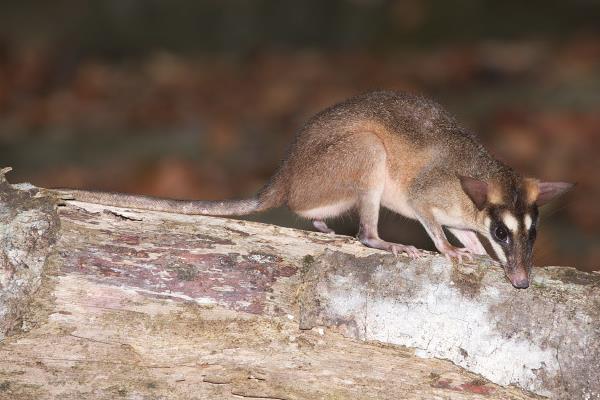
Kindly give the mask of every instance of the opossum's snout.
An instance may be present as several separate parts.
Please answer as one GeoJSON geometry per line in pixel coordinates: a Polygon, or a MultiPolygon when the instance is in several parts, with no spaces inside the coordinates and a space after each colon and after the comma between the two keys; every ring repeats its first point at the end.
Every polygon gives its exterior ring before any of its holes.
{"type": "Polygon", "coordinates": [[[488,216],[485,220],[489,230],[488,236],[491,244],[504,270],[507,277],[515,288],[524,289],[529,287],[530,273],[532,266],[532,254],[537,232],[536,228],[538,217],[537,207],[534,205],[524,210],[520,207],[514,207],[514,210],[503,205],[487,208],[488,216]]]}
{"type": "Polygon", "coordinates": [[[532,267],[532,249],[530,243],[522,242],[521,243],[517,242],[512,245],[510,251],[506,253],[507,259],[505,263],[502,263],[505,274],[513,286],[518,289],[525,289],[529,287],[530,275],[532,267]]]}
{"type": "Polygon", "coordinates": [[[505,272],[512,285],[516,288],[521,289],[525,289],[529,287],[529,272],[530,268],[519,267],[512,269],[505,265],[505,272]]]}

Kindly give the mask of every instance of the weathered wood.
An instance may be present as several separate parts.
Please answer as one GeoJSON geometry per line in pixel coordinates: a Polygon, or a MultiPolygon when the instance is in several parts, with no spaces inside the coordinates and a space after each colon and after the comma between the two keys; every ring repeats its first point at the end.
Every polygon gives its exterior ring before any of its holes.
{"type": "Polygon", "coordinates": [[[307,277],[307,290],[302,293],[304,310],[300,314],[302,327],[323,326],[337,326],[347,337],[402,345],[417,349],[418,356],[448,359],[501,385],[513,384],[537,393],[555,398],[574,399],[600,399],[600,275],[583,273],[572,268],[545,267],[536,270],[532,287],[527,290],[514,289],[504,281],[502,271],[494,267],[489,260],[481,259],[470,265],[450,265],[440,257],[427,261],[401,262],[378,255],[359,257],[339,252],[328,252],[318,258],[307,277]]]}
{"type": "Polygon", "coordinates": [[[38,189],[30,185],[11,185],[5,180],[5,175],[11,168],[0,169],[0,342],[4,337],[5,333],[9,332],[19,324],[25,299],[29,298],[39,287],[47,255],[51,252],[51,246],[55,241],[58,234],[59,219],[54,207],[54,203],[47,198],[35,197],[38,189]]]}
{"type": "Polygon", "coordinates": [[[0,398],[23,399],[33,398],[102,399],[126,398],[131,399],[228,399],[234,396],[279,399],[419,399],[427,398],[482,399],[492,397],[502,399],[524,399],[529,397],[514,389],[504,389],[463,370],[446,361],[419,359],[408,349],[351,341],[333,332],[299,331],[294,320],[236,312],[213,306],[204,306],[177,300],[158,299],[130,288],[101,283],[84,275],[60,274],[49,280],[54,298],[47,321],[25,334],[11,337],[0,347],[0,398]]]}
{"type": "MultiPolygon", "coordinates": [[[[241,221],[130,210],[73,202],[59,208],[61,228],[57,244],[43,243],[47,251],[45,280],[22,319],[22,332],[0,343],[0,397],[19,398],[206,398],[257,397],[283,399],[342,398],[496,398],[517,399],[534,397],[507,385],[511,383],[556,398],[600,398],[598,394],[598,292],[599,276],[566,269],[537,269],[532,289],[517,291],[506,282],[500,269],[485,257],[470,265],[453,265],[436,254],[415,262],[363,247],[353,239],[241,221]],[[445,358],[480,374],[483,378],[442,360],[417,356],[445,358]]],[[[22,192],[33,198],[37,190],[22,192]]]]}

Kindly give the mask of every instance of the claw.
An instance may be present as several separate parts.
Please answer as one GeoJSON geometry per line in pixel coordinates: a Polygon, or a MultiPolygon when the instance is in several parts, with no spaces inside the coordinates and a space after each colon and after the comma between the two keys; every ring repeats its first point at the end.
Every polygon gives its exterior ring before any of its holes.
{"type": "Polygon", "coordinates": [[[452,258],[456,258],[459,263],[463,263],[463,255],[466,260],[473,261],[473,254],[469,249],[465,248],[458,248],[453,246],[444,249],[443,253],[446,258],[450,261],[452,261],[452,258]]]}
{"type": "Polygon", "coordinates": [[[422,255],[421,251],[416,248],[417,247],[387,242],[382,240],[378,238],[359,237],[359,240],[365,245],[369,247],[389,251],[393,253],[393,255],[397,257],[401,253],[405,253],[409,257],[413,259],[420,258],[422,255]]]}
{"type": "Polygon", "coordinates": [[[412,259],[417,259],[421,257],[422,255],[420,251],[416,248],[413,246],[407,246],[399,245],[395,244],[390,247],[390,251],[396,256],[398,256],[400,252],[404,253],[409,257],[412,259]]]}

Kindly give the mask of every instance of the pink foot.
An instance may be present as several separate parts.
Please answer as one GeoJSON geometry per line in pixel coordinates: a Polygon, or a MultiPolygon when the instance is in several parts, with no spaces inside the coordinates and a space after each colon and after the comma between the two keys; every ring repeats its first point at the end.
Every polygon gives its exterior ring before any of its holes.
{"type": "Polygon", "coordinates": [[[335,234],[335,232],[334,230],[329,228],[324,221],[320,220],[313,220],[312,222],[314,227],[319,231],[323,233],[331,234],[335,234]]]}
{"type": "Polygon", "coordinates": [[[471,262],[473,259],[473,253],[469,249],[465,248],[460,248],[450,245],[444,247],[441,251],[450,262],[455,257],[459,263],[462,263],[464,257],[471,262]]]}
{"type": "Polygon", "coordinates": [[[412,259],[422,258],[423,254],[420,250],[413,246],[387,242],[378,238],[359,238],[360,242],[369,247],[384,250],[391,251],[397,257],[400,253],[404,253],[412,259]]]}

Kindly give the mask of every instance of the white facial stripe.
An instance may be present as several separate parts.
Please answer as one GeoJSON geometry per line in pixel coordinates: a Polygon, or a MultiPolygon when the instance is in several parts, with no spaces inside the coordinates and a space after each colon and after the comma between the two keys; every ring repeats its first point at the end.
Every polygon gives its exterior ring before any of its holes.
{"type": "Polygon", "coordinates": [[[507,258],[501,246],[497,243],[493,239],[489,238],[490,239],[489,241],[493,248],[499,260],[504,264],[507,262],[507,258]]]}
{"type": "Polygon", "coordinates": [[[514,233],[517,232],[518,228],[518,222],[516,218],[510,213],[509,212],[505,212],[502,217],[504,223],[509,230],[514,233]]]}
{"type": "Polygon", "coordinates": [[[532,223],[532,219],[530,215],[528,214],[527,213],[524,217],[524,223],[526,231],[530,231],[529,230],[531,227],[532,223]]]}
{"type": "Polygon", "coordinates": [[[489,217],[485,217],[484,222],[486,229],[486,231],[489,231],[491,224],[491,219],[489,217]]]}

